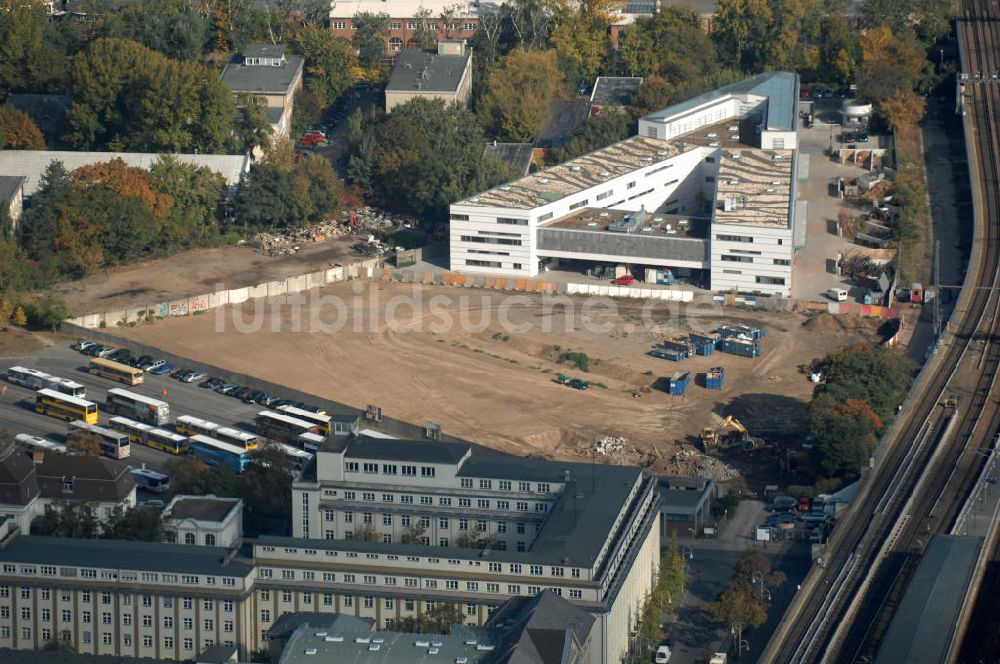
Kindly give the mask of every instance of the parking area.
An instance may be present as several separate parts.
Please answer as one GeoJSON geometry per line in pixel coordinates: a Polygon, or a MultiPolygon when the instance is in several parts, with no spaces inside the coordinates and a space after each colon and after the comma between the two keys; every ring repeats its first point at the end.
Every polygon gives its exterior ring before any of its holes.
{"type": "Polygon", "coordinates": [[[866,168],[850,163],[838,163],[829,153],[851,146],[880,149],[887,147],[887,137],[841,127],[841,109],[844,99],[833,97],[812,100],[814,105],[814,121],[811,127],[801,126],[799,133],[799,145],[802,156],[808,155],[808,180],[799,182],[799,199],[808,201],[808,210],[805,246],[796,253],[794,264],[792,298],[809,300],[825,299],[825,294],[830,288],[846,289],[849,301],[859,301],[864,291],[846,277],[840,277],[831,270],[831,264],[840,256],[864,249],[850,239],[837,235],[838,217],[844,211],[857,215],[860,211],[858,201],[842,200],[836,196],[836,184],[840,178],[852,179],[868,172],[866,168]],[[847,142],[851,137],[856,141],[847,142]]]}

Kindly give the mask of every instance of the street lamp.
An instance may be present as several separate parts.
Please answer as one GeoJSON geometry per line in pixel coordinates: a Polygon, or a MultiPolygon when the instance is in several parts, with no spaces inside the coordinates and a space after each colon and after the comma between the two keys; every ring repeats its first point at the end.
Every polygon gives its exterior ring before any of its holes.
{"type": "Polygon", "coordinates": [[[745,648],[748,653],[749,651],[749,645],[747,641],[742,638],[742,624],[737,622],[738,623],[732,623],[731,628],[731,633],[734,639],[734,643],[737,647],[737,657],[738,659],[745,648]]]}
{"type": "Polygon", "coordinates": [[[693,549],[688,546],[680,546],[680,550],[682,558],[686,558],[692,561],[694,556],[693,553],[693,549]]]}
{"type": "MultiPolygon", "coordinates": [[[[754,572],[752,576],[752,583],[760,583],[761,593],[761,600],[763,602],[766,590],[764,586],[765,576],[761,573],[754,572]]],[[[767,591],[768,601],[771,599],[769,591],[767,591]]]]}

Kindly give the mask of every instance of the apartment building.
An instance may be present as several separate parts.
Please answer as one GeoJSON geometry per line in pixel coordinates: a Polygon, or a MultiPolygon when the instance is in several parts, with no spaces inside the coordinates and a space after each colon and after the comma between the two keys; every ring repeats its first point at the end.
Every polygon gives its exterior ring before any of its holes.
{"type": "Polygon", "coordinates": [[[493,10],[500,4],[478,0],[467,1],[443,0],[347,0],[332,3],[330,14],[330,27],[335,35],[351,41],[355,32],[354,17],[360,13],[389,14],[389,30],[385,38],[385,49],[388,54],[394,54],[404,49],[416,49],[421,47],[416,38],[421,30],[428,30],[436,34],[438,39],[461,40],[471,40],[478,28],[480,12],[493,10]]]}
{"type": "Polygon", "coordinates": [[[479,450],[471,444],[377,439],[360,436],[318,452],[315,463],[293,486],[293,538],[261,537],[254,542],[259,626],[263,630],[284,611],[338,611],[374,619],[379,626],[432,611],[440,601],[461,605],[469,625],[484,625],[491,611],[512,597],[532,596],[546,589],[590,611],[598,622],[591,662],[617,662],[626,651],[643,602],[656,575],[659,555],[658,495],[655,482],[636,468],[526,459],[479,450]]]}
{"type": "Polygon", "coordinates": [[[790,293],[794,247],[804,241],[804,214],[797,214],[796,195],[798,103],[798,75],[787,72],[771,72],[747,79],[640,118],[637,136],[453,203],[450,209],[451,270],[527,277],[537,275],[543,269],[569,263],[574,270],[596,265],[624,265],[641,277],[646,269],[670,269],[714,290],[764,293],[785,296],[790,293]]]}
{"type": "Polygon", "coordinates": [[[237,96],[247,94],[265,103],[265,111],[274,138],[285,138],[290,134],[295,92],[302,88],[304,60],[301,56],[288,54],[284,44],[256,44],[246,46],[243,54],[235,56],[224,68],[221,75],[222,82],[237,96]]]}
{"type": "Polygon", "coordinates": [[[388,114],[395,107],[416,98],[439,99],[466,107],[471,97],[472,83],[472,52],[463,41],[444,40],[439,43],[436,52],[409,49],[401,51],[385,88],[385,109],[388,114]]]}

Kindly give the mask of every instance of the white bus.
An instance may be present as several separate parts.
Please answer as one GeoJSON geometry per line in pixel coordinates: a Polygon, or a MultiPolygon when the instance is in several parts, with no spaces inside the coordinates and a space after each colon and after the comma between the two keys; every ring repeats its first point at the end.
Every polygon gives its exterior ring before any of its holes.
{"type": "Polygon", "coordinates": [[[67,442],[71,442],[76,438],[89,432],[97,435],[100,439],[100,454],[116,459],[122,459],[130,456],[130,440],[127,434],[111,430],[100,426],[89,424],[81,420],[77,420],[70,423],[71,429],[67,436],[67,442]]]}
{"type": "Polygon", "coordinates": [[[255,417],[255,426],[258,434],[275,442],[292,443],[297,443],[299,435],[305,433],[319,434],[319,428],[312,422],[307,421],[282,413],[270,411],[262,411],[255,417]]]}
{"type": "Polygon", "coordinates": [[[217,427],[210,435],[218,440],[242,447],[247,450],[253,450],[257,448],[259,444],[258,437],[254,434],[246,432],[230,427],[217,427]]]}
{"type": "Polygon", "coordinates": [[[86,394],[84,385],[67,379],[57,377],[47,373],[24,367],[17,366],[7,369],[7,381],[31,389],[50,389],[72,397],[85,398],[86,394]]]}
{"type": "Polygon", "coordinates": [[[41,437],[25,433],[20,433],[15,436],[15,441],[20,444],[32,450],[38,450],[46,452],[67,453],[69,449],[64,445],[59,444],[41,437]]]}
{"type": "Polygon", "coordinates": [[[324,413],[317,413],[292,406],[279,406],[277,410],[292,417],[309,422],[316,426],[322,434],[329,436],[331,432],[331,416],[324,413]]]}
{"type": "Polygon", "coordinates": [[[130,468],[131,472],[136,482],[137,486],[153,493],[161,494],[166,493],[169,489],[169,476],[165,474],[143,468],[130,468]]]}
{"type": "Polygon", "coordinates": [[[107,391],[105,406],[108,411],[118,414],[133,417],[139,420],[157,425],[162,425],[167,423],[169,419],[169,407],[167,402],[142,395],[119,388],[112,388],[107,391]]]}
{"type": "Polygon", "coordinates": [[[131,442],[138,444],[144,444],[146,435],[155,428],[148,424],[142,423],[126,417],[118,416],[109,419],[108,427],[116,431],[126,434],[129,438],[131,442]]]}
{"type": "Polygon", "coordinates": [[[281,443],[272,443],[272,445],[278,448],[289,460],[296,472],[301,471],[309,461],[313,458],[313,454],[305,450],[281,443]]]}
{"type": "Polygon", "coordinates": [[[213,436],[215,430],[219,428],[218,424],[205,420],[191,416],[184,415],[177,418],[174,427],[177,432],[189,436],[200,435],[213,436]]]}

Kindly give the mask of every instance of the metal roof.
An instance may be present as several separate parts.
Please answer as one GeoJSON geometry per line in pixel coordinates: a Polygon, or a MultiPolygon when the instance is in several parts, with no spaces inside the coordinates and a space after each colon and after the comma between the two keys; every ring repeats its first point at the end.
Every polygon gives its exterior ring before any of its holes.
{"type": "Polygon", "coordinates": [[[464,55],[442,55],[432,52],[411,49],[400,51],[395,65],[386,87],[386,92],[395,92],[404,93],[423,92],[456,93],[471,58],[471,50],[464,55]]]}
{"type": "Polygon", "coordinates": [[[434,441],[386,439],[358,436],[347,442],[344,454],[345,458],[353,458],[457,464],[470,452],[471,446],[467,444],[434,441]]]}
{"type": "Polygon", "coordinates": [[[983,542],[981,537],[935,535],[929,544],[902,598],[876,657],[875,664],[934,664],[947,661],[948,649],[983,542]]]}
{"type": "Polygon", "coordinates": [[[225,498],[201,496],[176,496],[163,514],[163,519],[193,519],[202,521],[223,522],[228,516],[241,503],[240,499],[234,498],[225,498]]]}
{"type": "Polygon", "coordinates": [[[243,56],[246,58],[281,58],[285,56],[286,45],[282,44],[249,44],[243,50],[243,56]]]}
{"type": "Polygon", "coordinates": [[[226,548],[118,540],[95,540],[40,536],[18,536],[0,551],[0,561],[96,568],[244,577],[250,573],[250,567],[244,564],[227,560],[230,551],[226,548]]]}
{"type": "Polygon", "coordinates": [[[618,105],[625,106],[630,104],[633,96],[643,81],[643,77],[615,77],[599,76],[596,80],[590,100],[593,104],[602,105],[618,105]]]}
{"type": "Polygon", "coordinates": [[[645,116],[645,120],[666,119],[691,110],[709,102],[731,95],[749,94],[768,97],[765,125],[768,129],[789,131],[794,130],[797,118],[796,108],[798,101],[799,77],[796,73],[779,71],[763,73],[703,94],[645,116]]]}
{"type": "Polygon", "coordinates": [[[550,148],[562,146],[570,140],[574,134],[588,119],[590,108],[590,100],[558,100],[551,103],[546,123],[539,132],[535,144],[538,147],[550,148]]]}
{"type": "Polygon", "coordinates": [[[498,143],[494,142],[484,148],[483,159],[494,157],[509,165],[520,175],[527,175],[532,162],[534,146],[530,143],[498,143]]]}
{"type": "MultiPolygon", "coordinates": [[[[79,167],[121,159],[129,166],[142,168],[148,170],[162,156],[157,153],[93,152],[54,151],[0,150],[0,175],[23,176],[27,178],[24,189],[25,196],[31,196],[40,186],[42,177],[51,161],[61,161],[68,171],[72,171],[79,167]]],[[[206,167],[222,175],[230,187],[238,185],[242,174],[248,171],[251,157],[243,155],[171,154],[179,162],[206,167]]]]}

